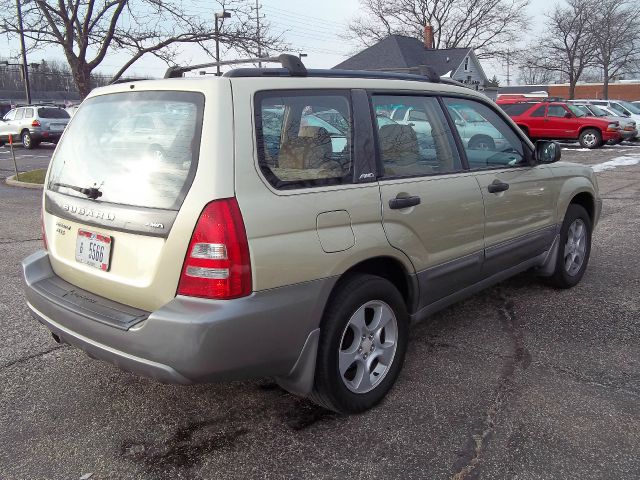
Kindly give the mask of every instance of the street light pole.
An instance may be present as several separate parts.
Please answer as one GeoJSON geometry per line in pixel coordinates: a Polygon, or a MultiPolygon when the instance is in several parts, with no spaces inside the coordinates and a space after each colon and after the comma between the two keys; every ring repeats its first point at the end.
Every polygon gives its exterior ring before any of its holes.
{"type": "MultiPolygon", "coordinates": [[[[224,11],[215,13],[215,38],[216,58],[216,62],[220,62],[219,45],[219,19],[230,18],[232,13],[222,10],[224,11]]],[[[216,64],[216,75],[219,76],[221,75],[220,66],[216,64]]]]}
{"type": "Polygon", "coordinates": [[[30,85],[28,73],[28,69],[24,37],[22,17],[20,4],[20,0],[16,0],[16,5],[19,25],[20,33],[21,48],[22,58],[22,66],[23,74],[25,85],[25,89],[27,104],[31,104],[31,98],[30,85]]]}

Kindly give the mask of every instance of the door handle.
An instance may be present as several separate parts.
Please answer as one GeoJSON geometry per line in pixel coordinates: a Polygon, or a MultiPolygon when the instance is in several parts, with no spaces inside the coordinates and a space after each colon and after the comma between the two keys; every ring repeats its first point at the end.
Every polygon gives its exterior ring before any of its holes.
{"type": "Polygon", "coordinates": [[[490,193],[497,193],[505,191],[509,189],[509,184],[507,183],[502,182],[496,179],[490,184],[489,184],[487,188],[490,193]]]}
{"type": "Polygon", "coordinates": [[[407,208],[413,206],[419,205],[421,202],[421,198],[418,196],[411,196],[407,197],[397,197],[389,200],[389,205],[390,209],[400,209],[407,208]]]}

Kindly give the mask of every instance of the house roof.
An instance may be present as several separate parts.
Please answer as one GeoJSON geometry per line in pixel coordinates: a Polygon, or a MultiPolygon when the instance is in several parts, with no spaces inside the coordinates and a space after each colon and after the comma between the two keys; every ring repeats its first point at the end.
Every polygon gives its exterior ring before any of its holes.
{"type": "Polygon", "coordinates": [[[416,67],[420,65],[427,65],[434,69],[438,75],[442,76],[457,69],[472,49],[469,48],[435,49],[426,49],[421,41],[416,38],[399,35],[391,35],[335,66],[334,69],[344,69],[365,70],[394,69],[416,67]]]}

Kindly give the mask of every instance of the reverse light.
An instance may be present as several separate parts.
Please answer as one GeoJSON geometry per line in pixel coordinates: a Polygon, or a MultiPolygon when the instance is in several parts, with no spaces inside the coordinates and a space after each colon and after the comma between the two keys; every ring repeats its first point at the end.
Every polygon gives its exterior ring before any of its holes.
{"type": "Polygon", "coordinates": [[[199,218],[188,247],[179,282],[177,293],[181,295],[215,299],[230,299],[250,295],[252,288],[252,281],[248,242],[239,206],[235,198],[228,198],[211,202],[205,206],[199,218]]]}

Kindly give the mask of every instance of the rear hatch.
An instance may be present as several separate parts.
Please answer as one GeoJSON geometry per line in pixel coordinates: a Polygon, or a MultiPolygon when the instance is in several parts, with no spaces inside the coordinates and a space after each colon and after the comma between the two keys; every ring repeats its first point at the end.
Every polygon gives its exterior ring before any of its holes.
{"type": "Polygon", "coordinates": [[[70,117],[66,111],[60,108],[54,107],[39,107],[37,110],[37,117],[42,130],[54,134],[63,132],[69,121],[70,117]]]}
{"type": "Polygon", "coordinates": [[[199,214],[208,201],[233,195],[232,128],[230,120],[231,103],[229,82],[168,80],[143,82],[130,86],[110,87],[84,101],[65,132],[51,162],[46,182],[43,220],[52,268],[59,277],[83,289],[118,302],[151,311],[174,298],[186,250],[199,214]],[[209,122],[204,122],[206,97],[219,105],[209,122]],[[225,154],[230,168],[216,169],[212,161],[219,154],[225,154]],[[201,146],[203,134],[222,147],[201,146]],[[219,134],[226,140],[219,143],[219,134]],[[199,181],[202,188],[195,188],[199,181]]]}

